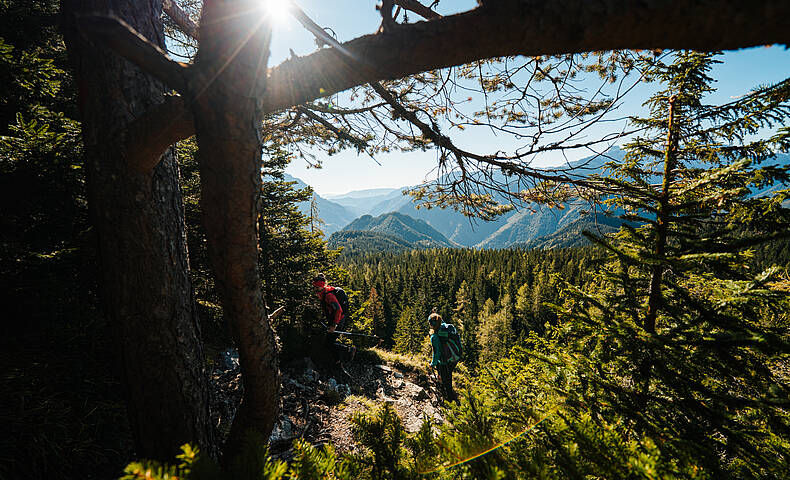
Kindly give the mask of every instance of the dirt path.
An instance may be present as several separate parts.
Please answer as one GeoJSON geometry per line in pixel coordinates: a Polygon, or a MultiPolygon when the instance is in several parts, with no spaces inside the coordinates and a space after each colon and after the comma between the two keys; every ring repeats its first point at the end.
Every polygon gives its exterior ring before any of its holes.
{"type": "MultiPolygon", "coordinates": [[[[302,438],[315,445],[332,443],[339,452],[353,452],[357,448],[353,440],[351,418],[354,413],[366,411],[385,402],[390,402],[400,417],[407,432],[417,432],[425,416],[439,423],[443,422],[438,393],[433,379],[416,369],[379,360],[373,363],[357,361],[344,366],[344,371],[319,369],[307,358],[300,361],[285,365],[282,370],[282,394],[281,415],[270,439],[272,455],[282,458],[290,458],[292,440],[302,438]]],[[[241,394],[237,356],[232,351],[220,360],[211,378],[215,393],[212,403],[213,417],[222,436],[228,430],[241,394]]]]}

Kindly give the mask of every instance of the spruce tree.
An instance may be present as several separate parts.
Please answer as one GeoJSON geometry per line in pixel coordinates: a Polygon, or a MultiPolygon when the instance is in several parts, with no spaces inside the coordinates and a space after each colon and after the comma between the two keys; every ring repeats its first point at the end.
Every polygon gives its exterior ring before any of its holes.
{"type": "Polygon", "coordinates": [[[788,179],[787,168],[769,165],[772,154],[788,147],[788,130],[782,126],[790,114],[790,81],[761,88],[723,107],[703,104],[704,96],[714,90],[709,72],[716,61],[712,55],[683,51],[672,56],[672,63],[657,62],[648,66],[647,75],[666,86],[647,101],[651,117],[633,120],[644,132],[627,145],[624,163],[608,165],[612,175],[598,180],[609,195],[605,201],[626,211],[623,219],[643,225],[637,229],[626,224],[614,240],[592,237],[611,253],[611,260],[600,272],[597,291],[574,289],[574,299],[564,306],[563,342],[569,343],[569,358],[580,379],[581,396],[575,408],[578,415],[588,410],[608,421],[620,423],[632,440],[655,442],[659,447],[653,452],[671,472],[699,471],[716,478],[781,478],[790,468],[790,418],[785,410],[790,403],[790,382],[778,371],[790,349],[786,318],[777,325],[781,310],[787,307],[788,290],[777,287],[776,267],[754,272],[747,266],[754,245],[790,235],[790,214],[780,205],[789,197],[786,189],[768,197],[754,197],[751,192],[788,179]],[[752,139],[772,127],[775,134],[767,139],[752,139]]]}

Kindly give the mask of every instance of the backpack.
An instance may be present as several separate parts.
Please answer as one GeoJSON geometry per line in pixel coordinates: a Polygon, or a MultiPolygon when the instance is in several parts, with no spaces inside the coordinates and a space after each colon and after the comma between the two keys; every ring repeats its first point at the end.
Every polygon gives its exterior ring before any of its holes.
{"type": "Polygon", "coordinates": [[[443,354],[444,358],[455,358],[460,359],[463,354],[463,349],[460,336],[453,324],[443,324],[440,328],[440,339],[442,342],[443,354]]]}
{"type": "Polygon", "coordinates": [[[338,287],[332,287],[326,291],[330,292],[335,295],[342,310],[343,316],[350,320],[350,309],[348,296],[342,288],[338,287]]]}

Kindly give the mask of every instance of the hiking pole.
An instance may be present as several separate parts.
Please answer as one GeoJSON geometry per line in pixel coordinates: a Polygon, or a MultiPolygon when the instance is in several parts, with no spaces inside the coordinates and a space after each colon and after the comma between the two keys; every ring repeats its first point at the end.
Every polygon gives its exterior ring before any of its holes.
{"type": "Polygon", "coordinates": [[[333,332],[342,335],[353,336],[357,336],[376,339],[377,341],[376,347],[377,346],[378,346],[382,343],[383,339],[382,339],[376,335],[371,335],[356,333],[340,331],[335,330],[337,331],[333,332]]]}
{"type": "Polygon", "coordinates": [[[341,331],[336,330],[332,333],[341,334],[339,335],[358,336],[372,338],[374,338],[380,340],[380,337],[376,336],[377,335],[372,335],[357,333],[341,331]]]}

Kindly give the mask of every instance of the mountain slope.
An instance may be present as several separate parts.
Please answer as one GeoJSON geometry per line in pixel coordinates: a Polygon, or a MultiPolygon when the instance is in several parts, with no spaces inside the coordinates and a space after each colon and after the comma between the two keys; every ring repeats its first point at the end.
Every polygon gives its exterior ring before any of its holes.
{"type": "Polygon", "coordinates": [[[412,244],[397,236],[379,232],[365,231],[343,231],[334,232],[329,238],[328,243],[328,247],[332,249],[343,247],[343,254],[347,255],[359,253],[387,251],[392,252],[407,250],[414,248],[412,244]]]}
{"type": "MultiPolygon", "coordinates": [[[[321,227],[324,233],[328,236],[342,228],[358,216],[353,212],[344,206],[315,194],[318,212],[318,216],[324,223],[321,227]]],[[[294,187],[301,189],[308,187],[302,180],[285,173],[284,180],[295,183],[294,187]]],[[[298,205],[299,212],[309,217],[310,213],[310,202],[303,202],[298,205]]]]}
{"type": "Polygon", "coordinates": [[[341,231],[332,235],[329,242],[331,247],[343,245],[358,250],[380,246],[387,249],[402,249],[405,243],[410,248],[424,248],[457,247],[456,243],[450,241],[442,234],[425,222],[397,212],[391,212],[377,217],[366,215],[354,220],[341,231]]]}

